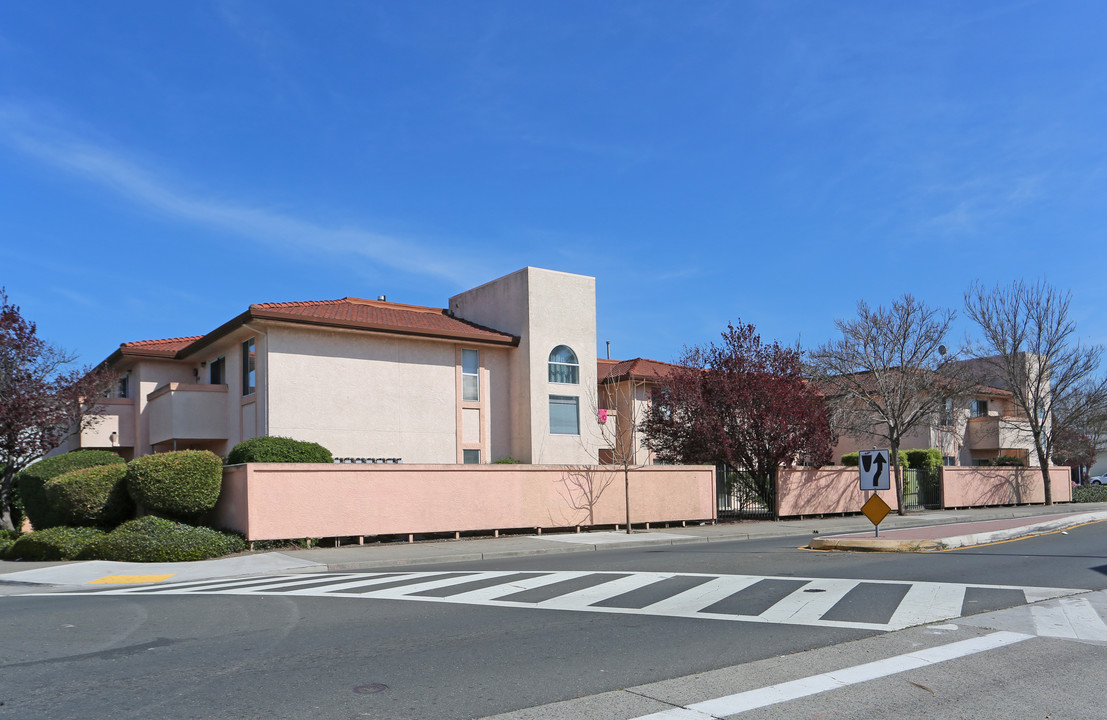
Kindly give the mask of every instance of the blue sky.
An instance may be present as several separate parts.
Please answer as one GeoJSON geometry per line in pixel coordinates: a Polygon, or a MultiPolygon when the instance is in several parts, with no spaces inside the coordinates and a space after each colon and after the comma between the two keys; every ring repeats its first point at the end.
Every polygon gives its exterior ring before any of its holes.
{"type": "Polygon", "coordinates": [[[959,308],[968,283],[1044,278],[1073,292],[1073,313],[1084,341],[1106,342],[1107,114],[1107,4],[1100,2],[384,2],[209,0],[175,3],[58,1],[0,3],[0,282],[46,337],[96,363],[124,341],[203,334],[255,303],[360,296],[442,307],[450,295],[530,264],[597,277],[599,347],[610,339],[613,357],[674,359],[684,345],[714,340],[729,321],[753,322],[766,338],[815,345],[835,335],[833,319],[853,316],[858,299],[881,305],[907,291],[934,305],[959,308]]]}

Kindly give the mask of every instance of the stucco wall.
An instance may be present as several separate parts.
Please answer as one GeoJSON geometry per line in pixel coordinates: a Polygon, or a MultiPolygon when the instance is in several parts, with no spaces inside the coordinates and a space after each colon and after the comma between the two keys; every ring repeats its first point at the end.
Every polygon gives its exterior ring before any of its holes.
{"type": "MultiPolygon", "coordinates": [[[[1034,467],[947,467],[943,469],[942,492],[942,503],[945,508],[1033,503],[1044,503],[1044,486],[1040,468],[1034,467]]],[[[1069,502],[1073,498],[1069,467],[1055,467],[1050,469],[1052,498],[1054,502],[1069,502]]]]}
{"type": "MultiPolygon", "coordinates": [[[[215,513],[215,524],[240,531],[250,540],[419,533],[539,527],[569,527],[579,524],[615,525],[626,521],[622,476],[603,467],[429,465],[316,465],[252,464],[225,469],[222,495],[215,513]],[[595,502],[587,502],[589,482],[595,502]]],[[[713,519],[715,515],[714,469],[707,466],[660,466],[631,471],[631,517],[633,523],[713,519]]]]}
{"type": "MultiPolygon", "coordinates": [[[[782,468],[778,475],[777,493],[778,497],[778,512],[781,517],[860,512],[863,504],[872,496],[872,491],[861,491],[858,468],[835,466],[820,468],[782,468]]],[[[891,490],[877,492],[884,501],[895,511],[898,507],[894,486],[891,490]]]]}
{"type": "Polygon", "coordinates": [[[596,335],[595,278],[586,276],[528,267],[450,298],[450,308],[456,315],[470,321],[516,335],[521,339],[519,345],[508,357],[510,388],[510,415],[512,423],[511,455],[525,462],[592,463],[597,461],[600,439],[596,424],[596,335]],[[554,435],[549,432],[549,395],[577,396],[581,431],[579,435],[554,435]],[[580,369],[580,382],[574,385],[549,383],[547,369],[550,352],[559,345],[567,345],[576,354],[580,369]]]}
{"type": "Polygon", "coordinates": [[[458,417],[457,412],[456,348],[454,343],[358,332],[273,325],[268,330],[269,434],[322,443],[336,456],[401,458],[407,463],[456,463],[458,417]]]}

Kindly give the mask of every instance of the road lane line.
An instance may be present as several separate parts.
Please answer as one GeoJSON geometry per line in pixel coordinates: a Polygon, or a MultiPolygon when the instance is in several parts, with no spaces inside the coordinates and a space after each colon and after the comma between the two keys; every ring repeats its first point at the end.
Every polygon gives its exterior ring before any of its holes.
{"type": "Polygon", "coordinates": [[[913,583],[898,607],[887,624],[898,629],[962,616],[962,610],[967,586],[941,583],[919,582],[913,583]]]}
{"type": "Polygon", "coordinates": [[[1002,631],[980,637],[917,651],[882,660],[770,686],[638,717],[632,720],[705,720],[726,717],[852,685],[1011,645],[1035,637],[1027,634],[1002,631]]]}
{"type": "Polygon", "coordinates": [[[859,585],[860,581],[852,580],[819,579],[811,581],[783,598],[760,614],[761,618],[772,623],[804,624],[817,622],[852,590],[859,585]]]}
{"type": "Polygon", "coordinates": [[[1107,626],[1092,605],[1085,598],[1062,598],[1055,604],[1039,605],[1031,606],[1030,609],[1037,634],[1041,636],[1083,640],[1107,641],[1107,626]]]}

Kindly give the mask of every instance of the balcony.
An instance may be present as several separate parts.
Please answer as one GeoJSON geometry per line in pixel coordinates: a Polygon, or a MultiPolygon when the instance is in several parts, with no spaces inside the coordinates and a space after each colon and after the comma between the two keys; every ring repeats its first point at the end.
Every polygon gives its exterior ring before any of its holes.
{"type": "Polygon", "coordinates": [[[1029,447],[1032,442],[1029,421],[1013,416],[990,415],[970,418],[967,424],[965,441],[968,448],[975,451],[998,451],[1002,449],[1029,447]]]}
{"type": "Polygon", "coordinates": [[[77,447],[82,448],[115,449],[133,448],[135,441],[135,401],[129,398],[109,398],[99,400],[96,404],[99,412],[89,417],[79,434],[77,447]]]}
{"type": "Polygon", "coordinates": [[[147,414],[151,445],[172,441],[215,441],[228,439],[228,385],[180,383],[172,382],[159,388],[148,395],[147,414]]]}

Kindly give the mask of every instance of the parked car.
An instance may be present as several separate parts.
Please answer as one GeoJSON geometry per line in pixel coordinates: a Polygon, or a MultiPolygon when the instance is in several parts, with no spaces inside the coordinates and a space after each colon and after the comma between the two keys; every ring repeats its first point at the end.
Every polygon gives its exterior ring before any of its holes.
{"type": "Polygon", "coordinates": [[[1101,475],[1089,478],[1088,483],[1094,485],[1107,485],[1107,475],[1101,475]]]}

